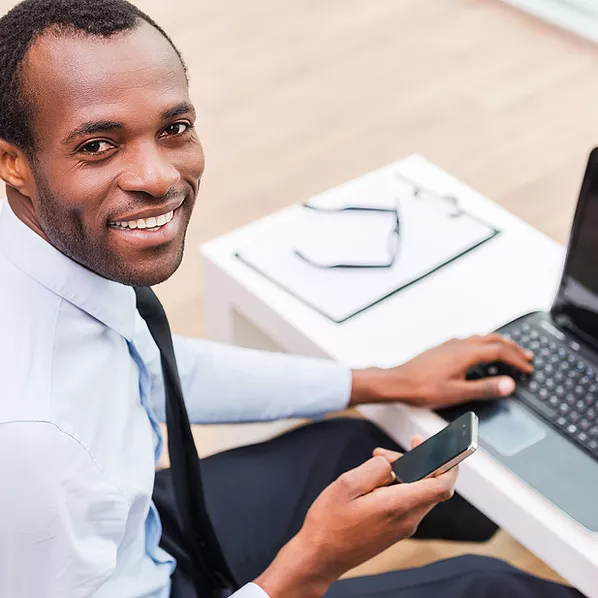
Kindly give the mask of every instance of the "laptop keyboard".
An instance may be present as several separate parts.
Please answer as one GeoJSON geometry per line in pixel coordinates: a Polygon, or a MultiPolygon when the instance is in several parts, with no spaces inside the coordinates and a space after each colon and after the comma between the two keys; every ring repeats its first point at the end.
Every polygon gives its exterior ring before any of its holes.
{"type": "Polygon", "coordinates": [[[534,372],[530,375],[523,374],[502,363],[483,364],[472,371],[469,377],[476,378],[485,376],[506,375],[512,376],[518,383],[516,396],[571,440],[595,458],[598,458],[598,368],[589,363],[564,341],[559,340],[536,322],[520,323],[516,322],[501,330],[501,334],[535,353],[534,372]]]}

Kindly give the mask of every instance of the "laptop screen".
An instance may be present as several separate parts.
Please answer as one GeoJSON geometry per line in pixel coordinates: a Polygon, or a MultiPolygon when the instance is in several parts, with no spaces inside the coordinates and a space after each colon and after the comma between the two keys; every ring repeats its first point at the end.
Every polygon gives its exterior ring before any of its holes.
{"type": "Polygon", "coordinates": [[[583,336],[588,336],[593,340],[598,341],[598,152],[596,148],[591,154],[582,187],[573,225],[563,277],[557,300],[553,309],[555,313],[565,317],[566,323],[583,336]]]}

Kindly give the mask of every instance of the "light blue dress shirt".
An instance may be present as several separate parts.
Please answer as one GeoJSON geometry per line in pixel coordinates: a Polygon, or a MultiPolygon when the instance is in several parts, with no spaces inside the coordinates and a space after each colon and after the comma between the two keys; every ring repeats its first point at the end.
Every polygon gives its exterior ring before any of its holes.
{"type": "MultiPolygon", "coordinates": [[[[0,596],[8,598],[168,598],[175,561],[159,547],[161,523],[151,499],[156,465],[163,445],[158,422],[164,419],[164,390],[158,350],[137,310],[132,288],[102,278],[69,259],[20,222],[4,200],[0,207],[0,596]]],[[[349,369],[327,361],[260,352],[176,337],[175,346],[190,419],[195,423],[254,421],[299,416],[314,416],[347,406],[352,378],[349,369]]],[[[268,598],[259,587],[251,583],[234,594],[235,598],[268,598]]]]}

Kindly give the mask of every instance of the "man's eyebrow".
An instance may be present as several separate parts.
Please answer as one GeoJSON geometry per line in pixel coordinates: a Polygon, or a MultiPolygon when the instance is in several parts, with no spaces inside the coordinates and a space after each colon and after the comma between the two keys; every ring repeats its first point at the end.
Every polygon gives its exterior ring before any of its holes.
{"type": "Polygon", "coordinates": [[[188,102],[183,102],[174,106],[164,111],[161,116],[164,121],[168,120],[187,113],[191,113],[195,117],[195,110],[192,104],[188,102]]]}
{"type": "Polygon", "coordinates": [[[82,136],[105,132],[116,129],[123,129],[124,127],[122,123],[115,121],[89,121],[78,126],[67,135],[63,141],[63,144],[68,144],[77,138],[82,136]]]}
{"type": "MultiPolygon", "coordinates": [[[[63,144],[67,145],[79,137],[95,134],[117,129],[123,130],[124,126],[121,122],[104,120],[106,121],[90,121],[82,124],[77,127],[68,134],[63,141],[63,144]]],[[[195,116],[195,110],[192,104],[188,102],[182,102],[164,111],[161,116],[163,121],[169,120],[178,116],[189,113],[195,116]]]]}

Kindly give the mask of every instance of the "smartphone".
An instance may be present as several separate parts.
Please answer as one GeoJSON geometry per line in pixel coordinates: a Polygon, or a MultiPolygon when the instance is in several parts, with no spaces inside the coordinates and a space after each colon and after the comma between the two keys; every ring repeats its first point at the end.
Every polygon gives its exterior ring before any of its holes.
{"type": "Polygon", "coordinates": [[[468,412],[461,416],[435,435],[405,454],[394,463],[392,467],[398,483],[410,483],[442,474],[458,464],[477,450],[478,446],[478,418],[474,412],[468,412]]]}

